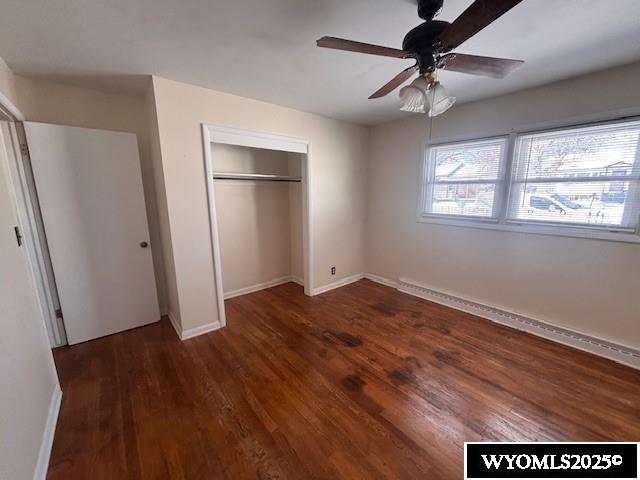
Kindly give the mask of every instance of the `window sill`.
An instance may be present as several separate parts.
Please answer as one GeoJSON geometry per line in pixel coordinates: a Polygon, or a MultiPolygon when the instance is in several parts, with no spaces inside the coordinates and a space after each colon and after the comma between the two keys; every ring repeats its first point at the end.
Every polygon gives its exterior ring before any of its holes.
{"type": "Polygon", "coordinates": [[[632,233],[617,232],[561,226],[538,225],[528,224],[510,224],[497,223],[493,220],[450,218],[439,216],[418,215],[417,223],[426,223],[459,227],[511,232],[578,238],[640,244],[640,235],[632,233]]]}

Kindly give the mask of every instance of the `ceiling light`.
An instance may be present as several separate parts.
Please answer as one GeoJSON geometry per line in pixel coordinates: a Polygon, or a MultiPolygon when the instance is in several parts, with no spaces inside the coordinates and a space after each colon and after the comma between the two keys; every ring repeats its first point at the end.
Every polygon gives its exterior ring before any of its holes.
{"type": "Polygon", "coordinates": [[[431,77],[429,79],[423,76],[420,76],[410,84],[404,87],[400,91],[400,97],[404,103],[400,110],[416,113],[428,113],[431,117],[439,115],[445,112],[455,104],[456,98],[449,96],[446,90],[441,84],[431,77]]]}
{"type": "Polygon", "coordinates": [[[428,93],[428,99],[431,107],[428,113],[432,118],[445,112],[453,106],[456,101],[456,97],[449,96],[445,88],[438,81],[432,85],[428,93]]]}
{"type": "Polygon", "coordinates": [[[428,103],[427,94],[429,87],[429,83],[425,77],[421,76],[417,78],[410,84],[402,88],[399,93],[400,97],[404,103],[400,110],[404,111],[418,113],[426,113],[425,107],[428,103]]]}

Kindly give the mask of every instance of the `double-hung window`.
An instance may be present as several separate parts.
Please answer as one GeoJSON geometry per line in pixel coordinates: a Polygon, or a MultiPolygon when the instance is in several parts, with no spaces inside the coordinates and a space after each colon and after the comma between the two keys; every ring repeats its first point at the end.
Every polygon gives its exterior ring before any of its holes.
{"type": "Polygon", "coordinates": [[[443,223],[470,224],[515,230],[624,239],[624,234],[638,234],[640,218],[640,121],[625,121],[528,133],[513,134],[508,137],[492,138],[473,141],[433,145],[428,149],[420,210],[421,219],[443,223]]]}
{"type": "Polygon", "coordinates": [[[498,218],[500,199],[503,195],[506,157],[508,142],[507,136],[482,140],[433,146],[429,149],[426,188],[423,211],[425,215],[464,218],[474,218],[478,220],[494,220],[498,218]]]}
{"type": "Polygon", "coordinates": [[[518,136],[514,154],[514,163],[508,219],[531,223],[543,223],[622,231],[635,231],[638,225],[638,215],[639,159],[640,122],[625,123],[568,129],[518,136]]]}

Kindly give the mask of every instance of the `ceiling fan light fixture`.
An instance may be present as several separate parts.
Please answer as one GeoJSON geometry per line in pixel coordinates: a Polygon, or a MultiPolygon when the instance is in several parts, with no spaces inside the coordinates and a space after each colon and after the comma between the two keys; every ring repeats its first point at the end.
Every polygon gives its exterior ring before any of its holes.
{"type": "Polygon", "coordinates": [[[495,78],[504,78],[525,62],[518,60],[461,54],[452,51],[474,36],[522,2],[524,0],[466,0],[472,4],[452,22],[433,20],[444,4],[444,0],[409,0],[418,5],[418,16],[425,21],[407,33],[402,41],[402,49],[393,48],[335,37],[325,36],[317,40],[318,47],[407,60],[414,59],[417,64],[402,71],[370,96],[369,99],[378,99],[384,97],[401,86],[418,71],[426,78],[430,86],[439,91],[434,91],[435,97],[432,101],[423,97],[428,89],[414,83],[402,89],[400,95],[403,102],[402,110],[410,112],[428,113],[431,117],[443,113],[453,106],[456,100],[438,89],[436,69],[446,70],[495,78]]]}
{"type": "Polygon", "coordinates": [[[415,113],[426,113],[426,107],[428,104],[427,96],[429,87],[429,82],[422,76],[420,76],[410,84],[402,88],[399,93],[401,99],[403,103],[401,110],[403,111],[415,113]]]}
{"type": "Polygon", "coordinates": [[[408,86],[401,89],[400,93],[400,97],[403,101],[403,105],[401,108],[402,111],[416,113],[426,113],[425,109],[425,105],[427,102],[425,94],[421,91],[412,87],[408,86]]]}
{"type": "Polygon", "coordinates": [[[447,91],[444,86],[437,81],[429,90],[427,97],[429,103],[431,107],[428,113],[429,117],[434,117],[443,114],[453,106],[456,101],[456,97],[449,96],[447,91]]]}
{"type": "Polygon", "coordinates": [[[427,114],[432,117],[434,117],[444,113],[455,104],[457,98],[449,96],[446,90],[441,84],[431,77],[420,76],[410,84],[402,88],[399,93],[401,99],[403,103],[401,110],[406,112],[427,114]]]}

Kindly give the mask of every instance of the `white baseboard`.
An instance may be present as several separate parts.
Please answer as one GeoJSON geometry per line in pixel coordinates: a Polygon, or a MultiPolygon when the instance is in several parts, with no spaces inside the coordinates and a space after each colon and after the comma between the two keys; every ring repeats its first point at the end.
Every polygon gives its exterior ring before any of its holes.
{"type": "Polygon", "coordinates": [[[59,385],[56,385],[52,394],[46,423],[35,469],[33,477],[34,480],[44,480],[47,475],[50,457],[54,439],[56,426],[60,408],[62,396],[62,391],[59,385]]]}
{"type": "MultiPolygon", "coordinates": [[[[334,289],[342,287],[360,280],[364,278],[392,288],[397,288],[398,282],[390,280],[380,276],[368,273],[361,274],[356,274],[318,288],[314,289],[313,295],[318,295],[334,289]]],[[[294,279],[294,281],[298,282],[294,279]]]]}
{"type": "Polygon", "coordinates": [[[176,332],[179,338],[182,339],[182,329],[179,322],[177,320],[174,315],[171,311],[166,311],[166,315],[169,319],[171,324],[176,332]]]}
{"type": "Polygon", "coordinates": [[[400,279],[397,287],[399,291],[481,317],[522,331],[615,361],[633,368],[640,369],[640,350],[624,346],[535,319],[448,293],[436,290],[408,279],[400,279]]]}
{"type": "Polygon", "coordinates": [[[373,274],[369,273],[365,273],[364,278],[377,283],[393,288],[397,288],[398,286],[398,282],[373,274]]]}
{"type": "Polygon", "coordinates": [[[291,281],[295,283],[304,287],[304,279],[296,276],[291,276],[291,281]]]}
{"type": "MultiPolygon", "coordinates": [[[[219,322],[213,322],[193,329],[183,330],[180,324],[175,317],[172,312],[168,311],[163,314],[168,316],[172,326],[181,340],[185,340],[199,336],[222,328],[219,322]]],[[[225,300],[233,298],[291,282],[294,282],[304,286],[304,280],[291,276],[282,277],[266,282],[248,287],[225,293],[224,296],[225,300]]]]}
{"type": "Polygon", "coordinates": [[[298,283],[293,276],[286,276],[270,280],[270,281],[258,284],[229,292],[225,292],[224,297],[225,300],[248,294],[252,293],[284,284],[295,281],[298,283]]]}
{"type": "Polygon", "coordinates": [[[313,289],[312,295],[318,295],[329,291],[338,288],[342,287],[360,280],[364,278],[364,273],[359,273],[342,279],[338,281],[313,289]]]}
{"type": "Polygon", "coordinates": [[[181,340],[187,340],[211,332],[218,330],[222,328],[219,322],[213,322],[211,323],[183,331],[181,336],[181,340]]]}
{"type": "Polygon", "coordinates": [[[168,312],[167,315],[169,318],[170,322],[177,334],[179,339],[184,341],[213,331],[217,330],[221,328],[220,322],[214,322],[187,330],[183,330],[180,324],[175,317],[172,312],[168,312]]]}

